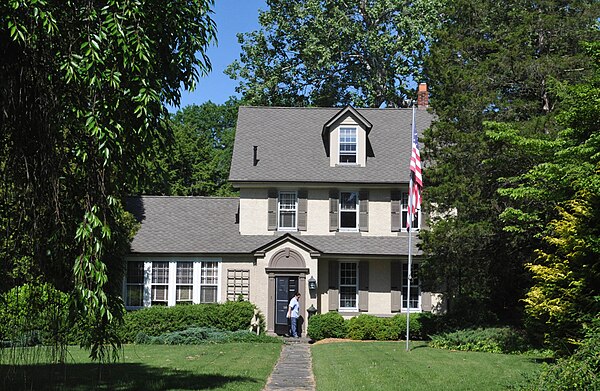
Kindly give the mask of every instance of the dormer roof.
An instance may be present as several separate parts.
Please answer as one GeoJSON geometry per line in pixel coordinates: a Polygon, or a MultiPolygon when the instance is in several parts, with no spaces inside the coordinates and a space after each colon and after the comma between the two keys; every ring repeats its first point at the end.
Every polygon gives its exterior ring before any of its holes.
{"type": "Polygon", "coordinates": [[[358,124],[363,127],[368,135],[372,129],[372,125],[364,116],[351,106],[346,106],[337,113],[328,121],[323,125],[322,135],[322,139],[324,144],[327,156],[330,156],[330,143],[329,134],[338,123],[342,120],[349,116],[358,124]]]}

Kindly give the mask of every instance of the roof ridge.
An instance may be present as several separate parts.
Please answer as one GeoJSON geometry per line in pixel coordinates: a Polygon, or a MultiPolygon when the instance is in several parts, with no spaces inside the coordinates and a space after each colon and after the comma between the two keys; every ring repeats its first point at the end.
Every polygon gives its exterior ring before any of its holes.
{"type": "MultiPolygon", "coordinates": [[[[343,109],[348,106],[338,107],[308,107],[304,106],[300,107],[274,106],[262,106],[248,105],[244,105],[239,108],[246,108],[269,109],[279,109],[302,110],[335,110],[339,111],[343,109]]],[[[350,106],[356,110],[364,110],[391,111],[399,111],[412,110],[412,108],[400,108],[386,107],[382,108],[366,107],[358,107],[350,106]]]]}
{"type": "Polygon", "coordinates": [[[128,195],[127,198],[158,198],[171,199],[175,198],[192,199],[211,199],[215,200],[238,199],[241,197],[231,196],[191,196],[171,195],[128,195]]]}

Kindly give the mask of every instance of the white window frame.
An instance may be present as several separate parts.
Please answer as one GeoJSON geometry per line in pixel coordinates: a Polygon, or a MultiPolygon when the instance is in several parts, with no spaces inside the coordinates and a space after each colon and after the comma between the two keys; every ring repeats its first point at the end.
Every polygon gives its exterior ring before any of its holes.
{"type": "MultiPolygon", "coordinates": [[[[421,301],[422,292],[421,291],[420,280],[418,276],[419,274],[419,263],[413,263],[411,273],[413,277],[411,283],[411,290],[416,289],[417,293],[417,306],[414,308],[410,308],[410,313],[417,312],[422,312],[421,301]]],[[[401,305],[402,312],[407,312],[407,307],[410,303],[410,293],[407,292],[408,282],[407,278],[408,274],[408,263],[404,263],[402,271],[401,305]],[[406,291],[408,295],[404,295],[406,291]]]]}
{"type": "MultiPolygon", "coordinates": [[[[400,230],[407,230],[408,207],[409,197],[409,192],[401,192],[401,221],[400,230]]],[[[415,220],[411,226],[411,230],[416,231],[420,230],[421,222],[421,208],[419,207],[416,212],[415,216],[415,220]]]]}
{"type": "Polygon", "coordinates": [[[297,231],[298,217],[298,198],[297,191],[280,191],[278,195],[277,209],[278,229],[280,231],[297,231]],[[282,227],[282,220],[281,215],[283,211],[289,213],[293,212],[294,216],[294,227],[282,227]],[[282,208],[282,204],[281,200],[283,195],[293,195],[295,200],[293,208],[282,208]]]}
{"type": "Polygon", "coordinates": [[[163,260],[157,260],[152,262],[151,277],[151,289],[150,287],[151,295],[151,301],[152,305],[163,305],[158,303],[163,303],[165,305],[169,305],[170,281],[173,279],[169,278],[170,276],[170,272],[171,262],[163,260]],[[155,287],[165,287],[165,297],[157,300],[155,294],[155,287]],[[160,276],[158,272],[159,270],[166,270],[166,276],[160,276]],[[166,269],[165,269],[164,264],[166,264],[166,269]]]}
{"type": "Polygon", "coordinates": [[[145,269],[145,262],[138,260],[127,261],[127,268],[125,278],[125,287],[124,296],[126,299],[125,303],[127,308],[140,308],[144,306],[145,269]],[[142,278],[142,282],[129,282],[129,267],[133,264],[140,264],[141,266],[142,278]],[[141,298],[140,296],[141,301],[140,305],[133,305],[129,304],[130,299],[129,290],[130,287],[136,287],[141,288],[141,298]]]}
{"type": "Polygon", "coordinates": [[[220,284],[221,272],[220,263],[215,260],[203,260],[200,264],[200,277],[198,287],[198,293],[199,291],[198,300],[199,303],[215,303],[219,302],[219,288],[220,284]],[[215,301],[208,301],[202,300],[202,288],[214,288],[215,301]],[[206,275],[207,272],[214,273],[214,275],[206,275]],[[214,279],[214,282],[208,282],[209,279],[214,279]],[[208,264],[211,264],[209,269],[208,264]]]}
{"type": "MultiPolygon", "coordinates": [[[[200,304],[202,296],[201,293],[203,287],[215,287],[214,299],[216,303],[221,302],[221,287],[223,268],[221,258],[151,258],[141,261],[143,265],[144,280],[143,284],[135,283],[129,283],[125,274],[123,289],[123,295],[125,303],[127,303],[128,297],[128,293],[127,286],[142,285],[143,303],[144,307],[155,305],[162,305],[173,306],[179,303],[187,303],[200,304]],[[177,288],[183,286],[189,286],[189,283],[180,283],[177,277],[177,265],[182,263],[192,263],[192,299],[183,301],[178,299],[177,288]],[[157,279],[156,271],[153,279],[153,272],[158,264],[164,263],[168,265],[165,270],[159,281],[155,282],[157,279]],[[155,291],[154,287],[165,287],[166,291],[164,297],[160,300],[155,300],[155,291]],[[207,270],[205,266],[203,273],[203,266],[209,263],[213,263],[210,265],[213,274],[210,278],[205,275],[207,270]]],[[[130,306],[126,305],[126,309],[133,309],[142,308],[139,306],[130,306]]],[[[140,262],[135,259],[130,262],[140,262]]]]}
{"type": "Polygon", "coordinates": [[[353,126],[343,126],[339,128],[338,144],[339,146],[338,157],[338,161],[340,165],[358,165],[358,132],[357,127],[353,126]],[[342,156],[354,156],[354,162],[342,162],[342,156]],[[343,145],[354,145],[354,151],[343,151],[342,148],[343,145]],[[353,131],[354,141],[345,141],[353,134],[347,134],[348,131],[353,131]]]}
{"type": "Polygon", "coordinates": [[[359,214],[360,208],[359,191],[340,191],[339,195],[338,214],[339,215],[338,220],[338,226],[340,232],[359,232],[359,214]],[[355,210],[349,209],[342,209],[342,194],[345,193],[354,194],[355,202],[355,210]],[[352,213],[353,211],[355,215],[355,220],[356,222],[355,227],[342,227],[342,214],[348,214],[352,213]]]}
{"type": "Polygon", "coordinates": [[[339,290],[339,308],[340,312],[358,311],[359,297],[359,278],[358,261],[340,261],[339,266],[338,284],[339,290]],[[343,306],[342,295],[342,287],[354,287],[356,292],[355,297],[355,306],[349,307],[343,306]],[[342,277],[343,265],[350,265],[350,264],[354,265],[355,277],[355,284],[342,283],[342,277]]]}
{"type": "Polygon", "coordinates": [[[176,294],[175,301],[176,304],[189,304],[193,303],[194,277],[194,265],[193,261],[184,260],[186,261],[176,261],[176,273],[175,290],[176,294]],[[189,272],[192,276],[184,276],[180,275],[179,265],[191,266],[189,272]],[[190,290],[189,298],[184,300],[180,298],[180,288],[186,288],[190,290]],[[183,277],[191,277],[190,281],[182,281],[183,277]]]}

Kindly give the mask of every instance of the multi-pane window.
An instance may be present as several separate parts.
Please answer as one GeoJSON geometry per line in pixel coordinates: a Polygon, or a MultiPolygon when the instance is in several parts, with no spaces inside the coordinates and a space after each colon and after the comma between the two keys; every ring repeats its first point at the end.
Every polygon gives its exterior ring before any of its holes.
{"type": "Polygon", "coordinates": [[[144,306],[143,305],[144,271],[144,261],[131,261],[127,263],[126,303],[127,306],[134,307],[144,306]]]}
{"type": "Polygon", "coordinates": [[[356,127],[341,127],[339,133],[339,163],[345,163],[352,164],[357,162],[357,144],[356,127]]]}
{"type": "Polygon", "coordinates": [[[201,270],[200,287],[200,303],[212,303],[217,302],[217,295],[218,273],[218,262],[202,262],[201,270]]]}
{"type": "MultiPolygon", "coordinates": [[[[126,307],[140,307],[146,305],[171,305],[191,303],[210,303],[219,301],[220,262],[216,260],[198,260],[189,259],[180,261],[171,260],[161,261],[128,261],[127,266],[127,276],[124,289],[126,307]]],[[[245,292],[248,292],[246,278],[245,292]]]]}
{"type": "Polygon", "coordinates": [[[279,210],[278,214],[279,218],[279,229],[284,230],[294,230],[298,227],[296,226],[297,216],[297,196],[296,192],[287,191],[283,191],[279,193],[279,204],[278,208],[279,210]]]}
{"type": "Polygon", "coordinates": [[[193,286],[193,262],[177,262],[176,279],[176,303],[192,303],[193,297],[192,298],[193,286]]]}
{"type": "Polygon", "coordinates": [[[339,287],[340,309],[351,310],[356,310],[358,302],[358,264],[355,262],[340,262],[340,282],[339,287]]]}
{"type": "Polygon", "coordinates": [[[411,272],[412,278],[410,285],[410,300],[408,293],[408,264],[403,264],[402,291],[402,309],[408,309],[407,302],[409,298],[410,306],[410,310],[412,311],[420,309],[419,301],[420,297],[420,289],[418,276],[419,264],[412,264],[411,268],[411,272]]]}
{"type": "MultiPolygon", "coordinates": [[[[406,229],[407,225],[408,214],[409,196],[408,192],[403,192],[402,195],[401,205],[402,207],[402,212],[401,229],[406,229]]],[[[419,229],[420,225],[419,226],[420,220],[420,209],[419,207],[414,215],[413,222],[411,225],[411,229],[416,230],[414,229],[419,229]]]]}
{"type": "Polygon", "coordinates": [[[339,210],[340,220],[339,224],[340,230],[353,231],[358,229],[358,192],[340,192],[340,206],[339,210]]]}
{"type": "Polygon", "coordinates": [[[151,281],[151,305],[168,305],[169,272],[169,262],[152,262],[151,281]]]}

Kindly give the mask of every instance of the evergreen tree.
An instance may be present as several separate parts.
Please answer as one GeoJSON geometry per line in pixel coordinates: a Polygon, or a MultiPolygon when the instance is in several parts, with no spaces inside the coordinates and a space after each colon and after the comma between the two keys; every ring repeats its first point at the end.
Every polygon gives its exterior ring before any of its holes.
{"type": "Polygon", "coordinates": [[[518,123],[520,136],[537,135],[540,142],[555,139],[557,128],[554,115],[558,98],[549,86],[555,81],[576,82],[590,74],[589,58],[584,55],[579,44],[581,40],[598,38],[596,25],[599,4],[595,1],[583,0],[566,2],[553,0],[495,2],[486,0],[460,1],[446,3],[443,12],[446,18],[441,28],[435,34],[425,66],[431,92],[431,103],[438,117],[436,122],[424,137],[424,160],[431,162],[425,173],[425,199],[434,216],[445,216],[432,222],[431,231],[422,234],[424,252],[427,258],[422,271],[447,292],[452,311],[452,301],[462,296],[479,300],[482,307],[490,309],[505,320],[519,313],[520,300],[530,283],[523,265],[530,259],[539,239],[504,230],[500,214],[511,206],[511,200],[499,194],[497,190],[510,185],[508,178],[525,172],[537,163],[547,160],[549,152],[543,148],[518,149],[503,140],[487,136],[488,120],[510,124],[518,123]]]}

